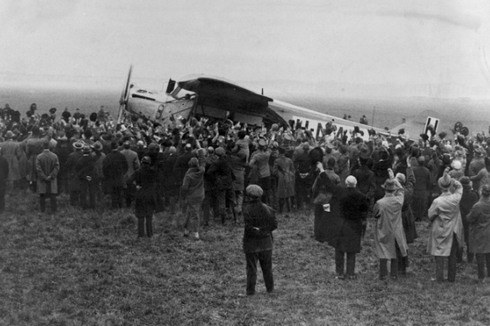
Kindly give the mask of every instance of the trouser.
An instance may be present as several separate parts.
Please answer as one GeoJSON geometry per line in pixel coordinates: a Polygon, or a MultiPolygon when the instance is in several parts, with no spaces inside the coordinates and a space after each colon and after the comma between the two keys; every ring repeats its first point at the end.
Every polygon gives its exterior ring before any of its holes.
{"type": "Polygon", "coordinates": [[[244,197],[243,195],[243,191],[241,190],[236,190],[235,193],[236,202],[237,208],[237,212],[240,213],[242,212],[243,202],[244,197]]]}
{"type": "Polygon", "coordinates": [[[205,196],[203,202],[203,219],[205,224],[208,224],[210,219],[210,209],[211,211],[212,209],[214,218],[218,217],[219,216],[219,212],[215,190],[206,190],[205,192],[205,196]]]}
{"type": "Polygon", "coordinates": [[[128,184],[126,188],[124,188],[124,196],[126,204],[126,207],[131,207],[131,204],[134,198],[136,190],[134,184],[128,184]]]}
{"type": "Polygon", "coordinates": [[[413,214],[414,217],[416,221],[420,221],[426,219],[428,210],[428,200],[427,196],[423,196],[422,198],[413,198],[412,201],[411,206],[413,214]]]}
{"type": "Polygon", "coordinates": [[[310,197],[311,189],[312,185],[308,177],[304,179],[300,179],[302,178],[297,174],[296,189],[296,205],[298,210],[302,208],[304,203],[304,207],[307,208],[310,202],[310,197]]]}
{"type": "Polygon", "coordinates": [[[202,207],[202,202],[197,202],[199,203],[187,203],[187,210],[185,216],[184,228],[193,232],[199,232],[200,215],[201,205],[202,207]]]}
{"type": "Polygon", "coordinates": [[[347,256],[346,273],[348,276],[355,275],[356,254],[354,253],[347,253],[340,250],[336,248],[335,252],[336,274],[340,276],[345,274],[344,273],[344,258],[345,254],[347,256]]]}
{"type": "Polygon", "coordinates": [[[80,204],[83,209],[95,209],[95,199],[97,188],[97,183],[94,181],[82,181],[80,187],[80,204]],[[87,206],[87,194],[89,198],[89,203],[87,206]]]}
{"type": "Polygon", "coordinates": [[[263,178],[259,178],[258,183],[259,186],[263,189],[262,202],[269,205],[273,206],[273,200],[271,190],[271,177],[265,177],[263,178]]]}
{"type": "Polygon", "coordinates": [[[74,190],[76,191],[70,191],[70,205],[73,206],[77,206],[79,203],[80,195],[80,191],[78,190],[74,190]]]}
{"type": "Polygon", "coordinates": [[[41,212],[45,212],[46,210],[46,198],[49,198],[50,200],[50,204],[51,212],[54,213],[55,213],[57,209],[57,205],[56,194],[52,194],[48,193],[50,194],[40,194],[40,206],[41,212]]]}
{"type": "Polygon", "coordinates": [[[257,277],[257,262],[259,260],[262,271],[267,292],[272,292],[274,288],[273,276],[272,269],[272,250],[263,251],[252,253],[246,253],[246,261],[247,283],[246,291],[247,295],[253,295],[255,292],[255,288],[257,277]]]}
{"type": "Polygon", "coordinates": [[[138,237],[144,237],[145,233],[145,223],[146,225],[146,230],[148,238],[153,236],[152,217],[152,215],[142,217],[138,217],[138,237]]]}
{"type": "Polygon", "coordinates": [[[231,207],[232,214],[233,214],[236,219],[235,212],[236,204],[234,196],[234,193],[232,189],[224,189],[222,190],[218,190],[217,193],[218,204],[219,210],[219,214],[221,218],[223,224],[225,224],[226,214],[226,209],[227,207],[231,207]]]}
{"type": "Polygon", "coordinates": [[[0,213],[3,212],[4,212],[5,208],[5,196],[3,193],[0,197],[0,213]]]}
{"type": "Polygon", "coordinates": [[[111,193],[111,197],[112,207],[113,209],[122,208],[123,206],[123,187],[121,186],[112,186],[111,193]]]}
{"type": "Polygon", "coordinates": [[[279,201],[279,213],[282,213],[283,211],[284,203],[286,206],[286,208],[288,212],[291,212],[291,202],[289,197],[287,198],[280,198],[279,201]]]}
{"type": "Polygon", "coordinates": [[[469,248],[469,244],[467,244],[467,261],[468,263],[472,263],[475,255],[474,253],[470,252],[469,248]]]}
{"type": "MultiPolygon", "coordinates": [[[[397,258],[393,259],[391,259],[390,266],[390,274],[392,278],[397,278],[399,269],[401,268],[402,275],[406,273],[406,266],[404,261],[403,260],[404,257],[402,255],[398,245],[395,240],[395,245],[397,258]],[[400,265],[399,260],[403,261],[400,265]]],[[[388,269],[387,267],[388,259],[380,259],[380,278],[384,278],[388,276],[388,269]]]]}
{"type": "MultiPolygon", "coordinates": [[[[448,258],[448,282],[454,282],[456,275],[457,251],[459,250],[459,246],[458,241],[456,235],[453,234],[453,240],[449,257],[448,258]]],[[[436,281],[440,282],[444,281],[444,256],[435,256],[436,270],[436,281]]]]}
{"type": "Polygon", "coordinates": [[[486,264],[487,273],[486,277],[490,277],[490,253],[476,253],[476,258],[478,273],[478,277],[480,280],[485,278],[485,266],[486,264]]]}

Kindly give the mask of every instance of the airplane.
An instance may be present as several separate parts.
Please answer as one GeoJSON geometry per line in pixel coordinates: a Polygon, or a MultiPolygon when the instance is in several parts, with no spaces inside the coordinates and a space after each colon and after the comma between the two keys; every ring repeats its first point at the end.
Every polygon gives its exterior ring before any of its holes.
{"type": "Polygon", "coordinates": [[[224,121],[228,119],[237,122],[259,126],[263,125],[268,126],[275,124],[285,127],[293,125],[297,128],[303,128],[310,131],[315,137],[321,136],[326,124],[334,125],[336,129],[366,140],[374,133],[390,138],[397,137],[400,129],[404,129],[406,138],[417,140],[420,133],[435,133],[439,123],[439,119],[432,117],[437,114],[432,111],[421,114],[415,119],[389,130],[375,127],[344,119],[291,104],[256,93],[224,78],[207,75],[191,75],[183,77],[179,81],[169,80],[165,94],[140,88],[130,83],[132,71],[131,65],[121,96],[118,123],[121,123],[127,113],[133,116],[144,118],[164,126],[174,125],[183,119],[187,120],[193,116],[212,118],[224,121]]]}

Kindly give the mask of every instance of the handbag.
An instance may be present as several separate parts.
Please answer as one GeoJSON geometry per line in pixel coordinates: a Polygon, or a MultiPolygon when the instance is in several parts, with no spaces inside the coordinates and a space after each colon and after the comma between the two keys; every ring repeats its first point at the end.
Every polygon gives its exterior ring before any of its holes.
{"type": "Polygon", "coordinates": [[[318,205],[324,205],[329,203],[332,197],[332,194],[330,193],[320,193],[314,198],[313,203],[313,204],[318,205]]]}

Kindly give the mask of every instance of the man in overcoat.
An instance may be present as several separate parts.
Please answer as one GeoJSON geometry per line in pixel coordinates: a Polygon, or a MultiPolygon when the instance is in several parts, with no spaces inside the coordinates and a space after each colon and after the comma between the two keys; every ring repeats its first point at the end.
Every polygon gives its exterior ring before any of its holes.
{"type": "Polygon", "coordinates": [[[128,169],[128,164],[126,159],[124,155],[118,151],[118,147],[117,142],[112,142],[111,147],[112,151],[107,155],[103,163],[103,170],[104,176],[106,180],[111,193],[112,209],[123,208],[123,196],[124,176],[128,169]]]}
{"type": "Polygon", "coordinates": [[[429,236],[428,250],[431,255],[435,256],[436,270],[436,281],[441,282],[444,280],[444,258],[448,256],[448,282],[454,282],[456,275],[456,267],[457,253],[463,243],[463,226],[461,217],[459,204],[462,197],[462,186],[460,182],[450,177],[448,173],[450,168],[446,168],[442,177],[438,179],[438,184],[442,192],[440,196],[434,200],[429,209],[429,219],[431,224],[429,236]]]}
{"type": "Polygon", "coordinates": [[[57,188],[57,177],[60,167],[59,161],[57,155],[53,153],[49,150],[49,141],[45,141],[43,144],[43,152],[37,156],[36,160],[37,182],[37,190],[40,195],[40,204],[41,212],[46,212],[46,199],[50,199],[50,207],[53,214],[57,211],[57,201],[56,196],[58,191],[57,188]]]}
{"type": "Polygon", "coordinates": [[[263,191],[261,187],[257,185],[249,185],[246,189],[246,194],[250,199],[250,203],[244,207],[243,213],[244,219],[244,227],[243,248],[246,258],[247,283],[246,290],[246,295],[254,295],[257,276],[257,261],[259,261],[262,271],[267,292],[271,293],[274,289],[272,266],[272,258],[273,240],[272,233],[277,227],[277,221],[274,210],[267,205],[260,202],[263,195],[263,191]]]}
{"type": "Polygon", "coordinates": [[[76,206],[79,204],[80,194],[80,181],[76,172],[76,166],[77,162],[83,157],[82,150],[85,145],[81,141],[73,142],[74,151],[68,155],[67,160],[65,164],[68,175],[68,185],[70,196],[70,206],[76,206]]]}
{"type": "Polygon", "coordinates": [[[380,262],[380,279],[385,279],[388,275],[387,262],[391,260],[390,270],[392,279],[398,278],[398,258],[406,257],[408,248],[403,228],[402,215],[402,208],[404,200],[404,189],[394,177],[392,169],[388,169],[388,173],[389,177],[381,187],[385,190],[385,196],[376,202],[373,213],[376,218],[375,235],[375,246],[380,262]]]}
{"type": "Polygon", "coordinates": [[[135,205],[135,214],[138,219],[138,238],[144,237],[145,233],[145,224],[146,226],[146,234],[150,239],[153,235],[153,226],[152,221],[156,206],[156,185],[157,179],[155,170],[151,168],[151,158],[148,156],[144,156],[141,161],[141,167],[129,178],[128,182],[132,184],[134,183],[136,188],[135,205]]]}
{"type": "Polygon", "coordinates": [[[10,172],[8,176],[8,180],[11,186],[18,186],[17,183],[21,178],[19,168],[19,161],[21,157],[21,152],[22,150],[19,142],[13,140],[14,136],[13,132],[9,130],[5,135],[6,142],[0,143],[0,147],[2,147],[3,151],[3,156],[7,161],[9,165],[9,170],[10,172]]]}
{"type": "Polygon", "coordinates": [[[351,175],[345,179],[346,188],[340,188],[334,195],[332,200],[336,200],[337,194],[342,215],[342,223],[339,231],[339,235],[335,244],[335,251],[336,273],[339,278],[344,276],[344,258],[346,255],[346,273],[345,278],[352,279],[356,277],[355,272],[356,254],[360,252],[361,248],[361,240],[367,216],[367,212],[369,208],[369,199],[356,188],[357,182],[356,178],[351,175]]]}
{"type": "Polygon", "coordinates": [[[490,185],[487,184],[482,187],[481,192],[482,196],[478,202],[473,207],[467,217],[468,222],[470,226],[470,235],[469,248],[472,253],[475,253],[476,257],[478,272],[478,278],[480,282],[483,282],[485,275],[485,264],[487,271],[486,277],[490,277],[490,185]]]}

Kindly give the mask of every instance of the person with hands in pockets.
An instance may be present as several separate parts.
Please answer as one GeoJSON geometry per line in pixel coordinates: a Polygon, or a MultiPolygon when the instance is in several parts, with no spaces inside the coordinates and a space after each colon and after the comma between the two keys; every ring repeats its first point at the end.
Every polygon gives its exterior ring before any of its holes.
{"type": "Polygon", "coordinates": [[[246,294],[251,295],[255,294],[255,288],[257,277],[257,261],[260,262],[261,267],[267,292],[270,293],[274,290],[274,286],[272,268],[272,254],[273,242],[272,231],[277,228],[277,221],[274,210],[269,206],[261,202],[261,198],[264,192],[260,186],[252,184],[246,188],[246,195],[249,197],[250,201],[243,211],[244,221],[244,227],[243,248],[246,258],[246,265],[247,279],[246,294]]]}

